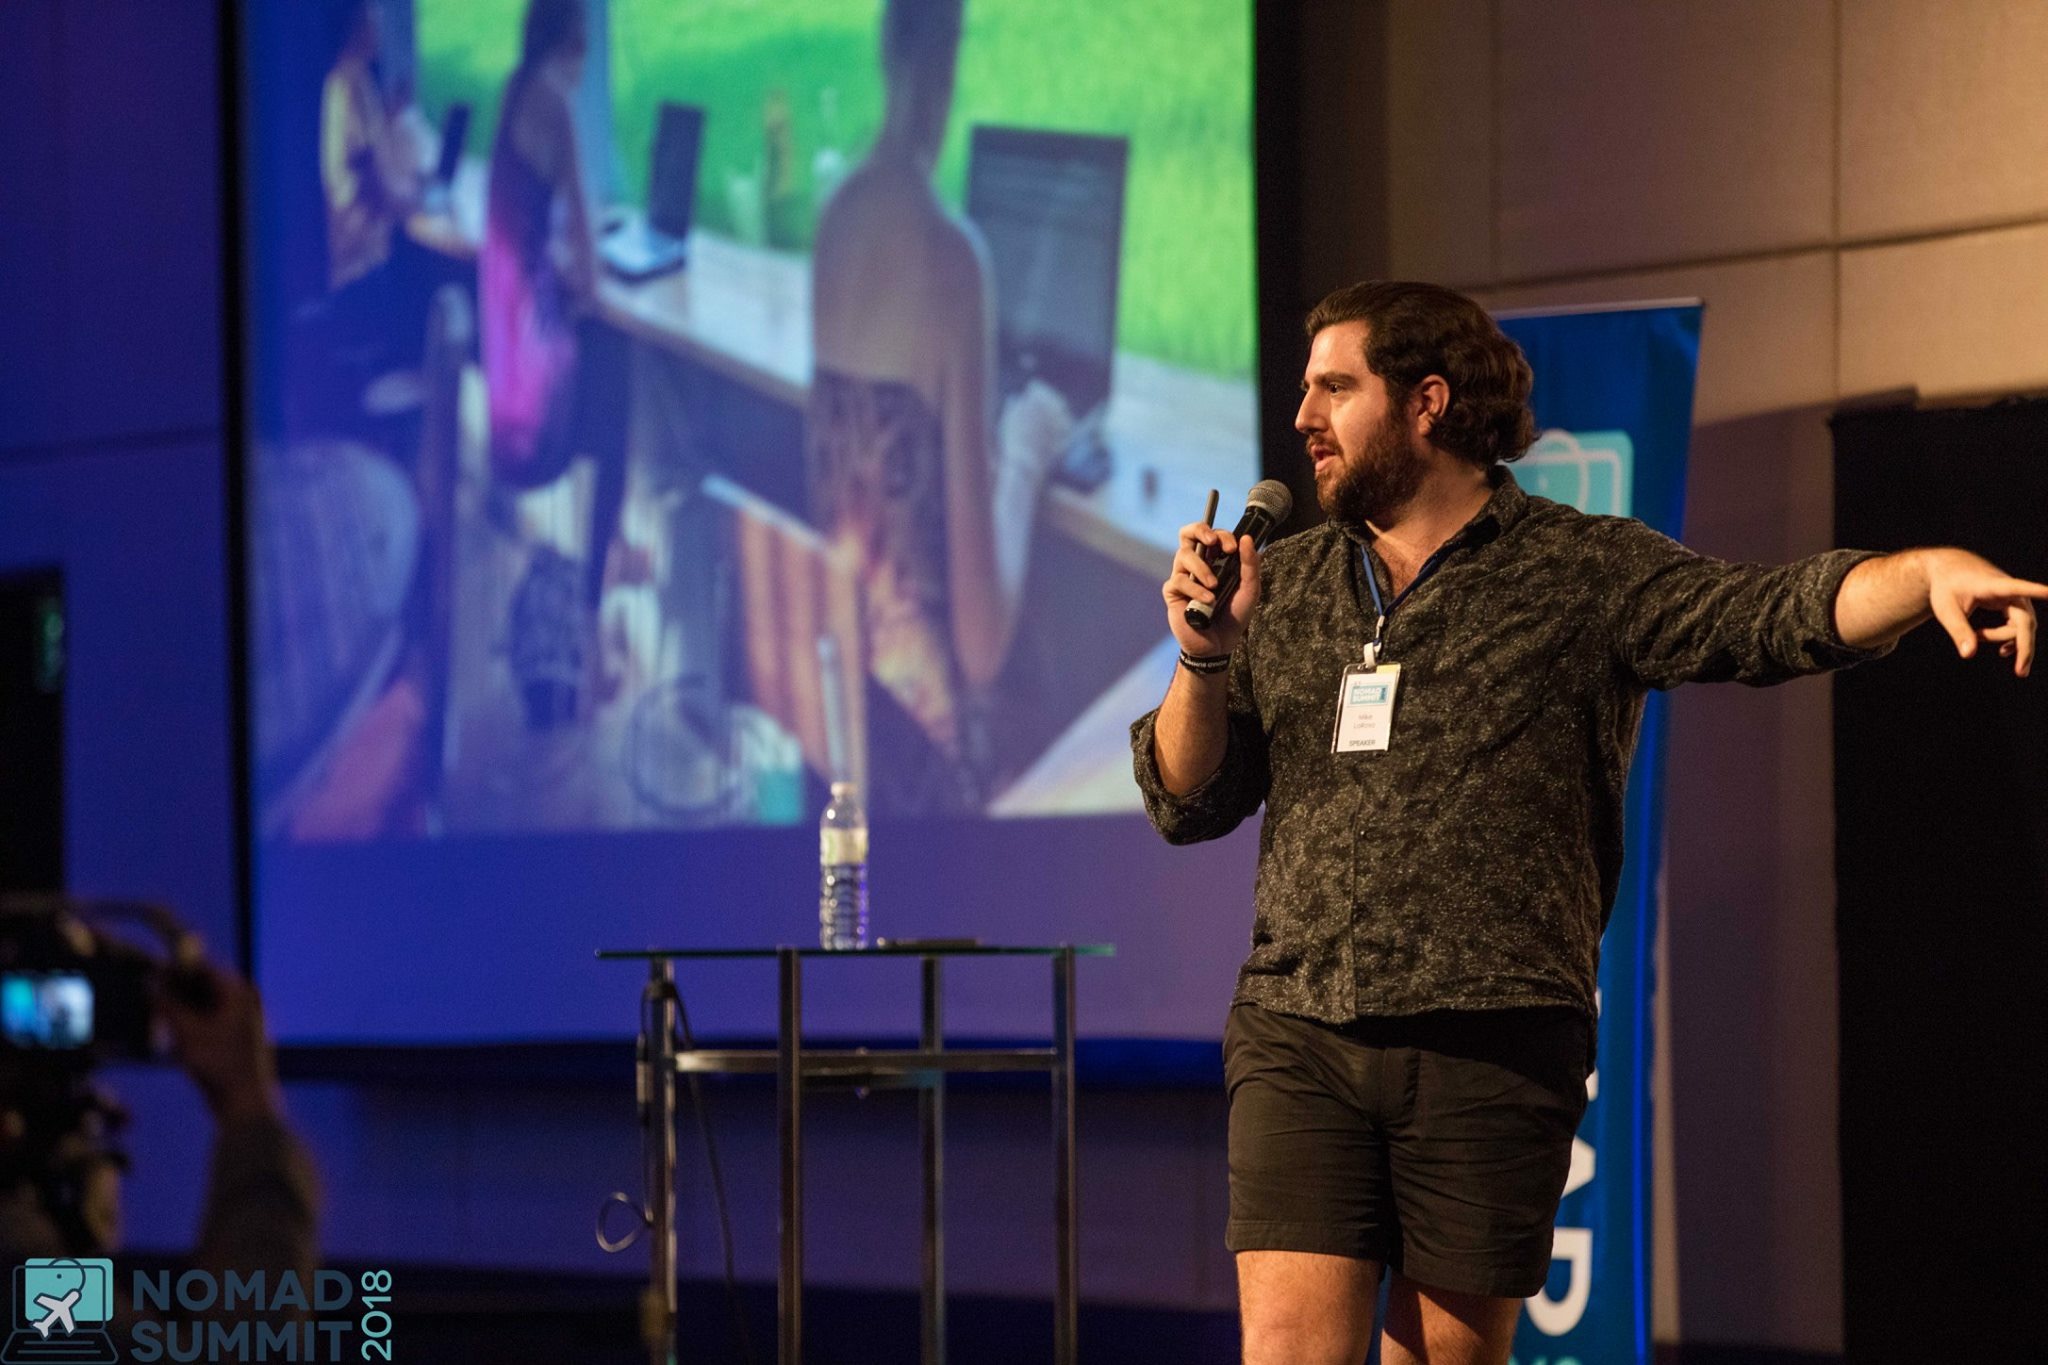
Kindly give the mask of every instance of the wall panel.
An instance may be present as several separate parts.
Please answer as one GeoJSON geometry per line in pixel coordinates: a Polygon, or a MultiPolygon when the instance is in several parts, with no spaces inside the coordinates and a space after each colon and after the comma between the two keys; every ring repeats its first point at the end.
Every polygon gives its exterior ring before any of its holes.
{"type": "Polygon", "coordinates": [[[1566,275],[1825,243],[1832,230],[1833,49],[1831,7],[1816,0],[1722,0],[1709,4],[1640,4],[1626,0],[1502,0],[1497,117],[1499,124],[1498,273],[1505,280],[1566,275]]]}
{"type": "Polygon", "coordinates": [[[1988,394],[2048,387],[2048,225],[1846,250],[1841,255],[1841,328],[1839,390],[1845,397],[1912,385],[1929,397],[1988,394]]]}
{"type": "Polygon", "coordinates": [[[1704,424],[1830,400],[1834,397],[1834,270],[1832,253],[1816,251],[1703,266],[1636,272],[1527,287],[1487,290],[1480,297],[1490,307],[1506,309],[1697,297],[1706,301],[1694,421],[1704,424]]]}
{"type": "Polygon", "coordinates": [[[1386,94],[1389,128],[1387,206],[1392,276],[1459,284],[1480,284],[1494,278],[1494,127],[1491,100],[1496,5],[1493,0],[1392,0],[1389,6],[1386,94]]]}
{"type": "Polygon", "coordinates": [[[2048,52],[2048,8],[2034,0],[1856,0],[1841,9],[1841,105],[1840,230],[1846,238],[1933,230],[2048,213],[2048,82],[2042,79],[2042,60],[2048,52]]]}

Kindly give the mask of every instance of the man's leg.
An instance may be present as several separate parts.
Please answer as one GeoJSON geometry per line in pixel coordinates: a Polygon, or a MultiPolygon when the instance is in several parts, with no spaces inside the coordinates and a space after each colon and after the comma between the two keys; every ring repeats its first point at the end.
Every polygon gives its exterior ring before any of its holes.
{"type": "Polygon", "coordinates": [[[1326,1254],[1282,1251],[1245,1251],[1237,1254],[1244,1365],[1357,1365],[1364,1360],[1373,1333],[1377,1290],[1382,1268],[1379,1262],[1326,1254]]]}
{"type": "Polygon", "coordinates": [[[577,327],[578,351],[572,432],[576,453],[592,457],[597,469],[591,506],[584,589],[587,604],[594,609],[601,606],[607,556],[619,532],[628,485],[631,385],[631,349],[624,335],[601,321],[586,318],[577,327]]]}
{"type": "Polygon", "coordinates": [[[1510,1297],[1494,1297],[1430,1288],[1397,1273],[1390,1284],[1388,1310],[1381,1350],[1381,1365],[1507,1365],[1523,1300],[1510,1297]]]}
{"type": "Polygon", "coordinates": [[[1570,1164],[1573,1136],[1584,1112],[1588,1024],[1574,1015],[1547,1009],[1435,1018],[1412,1052],[1411,1107],[1391,1129],[1390,1160],[1403,1240],[1398,1272],[1390,1285],[1382,1352],[1386,1365],[1506,1365],[1523,1298],[1542,1289],[1549,1268],[1555,1218],[1570,1164]]]}
{"type": "Polygon", "coordinates": [[[1237,1256],[1245,1361],[1257,1365],[1360,1365],[1370,1347],[1381,1271],[1398,1237],[1379,1118],[1380,1050],[1363,1046],[1327,1026],[1243,1004],[1233,1009],[1224,1031],[1225,1072],[1230,1094],[1229,1141],[1230,1215],[1225,1242],[1237,1256]]]}

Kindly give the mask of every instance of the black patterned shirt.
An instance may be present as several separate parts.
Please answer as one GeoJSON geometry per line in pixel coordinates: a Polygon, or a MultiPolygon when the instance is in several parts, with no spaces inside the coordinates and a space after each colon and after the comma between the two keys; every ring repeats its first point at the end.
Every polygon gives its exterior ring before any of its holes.
{"type": "Polygon", "coordinates": [[[1842,579],[1868,552],[1834,551],[1782,566],[1735,565],[1699,555],[1633,519],[1593,516],[1524,492],[1503,466],[1488,504],[1438,555],[1439,565],[1391,612],[1380,659],[1402,665],[1388,750],[1332,754],[1339,682],[1346,665],[1360,662],[1376,616],[1362,576],[1369,560],[1385,601],[1394,602],[1389,574],[1362,530],[1326,523],[1273,544],[1262,558],[1262,600],[1228,671],[1228,744],[1219,769],[1189,794],[1172,796],[1160,781],[1153,748],[1156,709],[1131,726],[1136,775],[1153,825],[1175,844],[1220,837],[1264,805],[1250,950],[1234,1000],[1329,1022],[1433,1011],[1565,1006],[1592,1017],[1599,944],[1621,877],[1625,785],[1648,690],[1697,680],[1769,685],[1883,654],[1847,646],[1833,628],[1833,604],[1842,579]]]}

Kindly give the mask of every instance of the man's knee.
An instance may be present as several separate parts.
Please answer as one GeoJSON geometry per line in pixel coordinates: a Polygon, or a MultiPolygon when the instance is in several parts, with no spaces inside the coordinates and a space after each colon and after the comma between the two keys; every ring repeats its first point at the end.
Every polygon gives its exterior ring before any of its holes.
{"type": "Polygon", "coordinates": [[[1437,1365],[1504,1365],[1511,1358],[1514,1333],[1522,1306],[1520,1299],[1458,1292],[1426,1286],[1397,1273],[1390,1284],[1382,1355],[1383,1365],[1413,1365],[1414,1361],[1437,1365]]]}
{"type": "Polygon", "coordinates": [[[1374,1329],[1375,1300],[1382,1266],[1375,1261],[1312,1253],[1280,1251],[1245,1251],[1237,1255],[1245,1365],[1355,1365],[1365,1357],[1374,1329]]]}

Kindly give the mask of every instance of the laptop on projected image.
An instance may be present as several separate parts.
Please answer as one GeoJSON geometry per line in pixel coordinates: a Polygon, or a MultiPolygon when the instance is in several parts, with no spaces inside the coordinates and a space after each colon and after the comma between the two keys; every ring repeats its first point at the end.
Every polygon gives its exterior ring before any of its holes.
{"type": "Polygon", "coordinates": [[[432,176],[425,184],[423,194],[423,207],[430,212],[446,212],[451,201],[453,185],[461,163],[472,116],[471,105],[458,102],[450,105],[444,117],[442,136],[432,176]]]}
{"type": "Polygon", "coordinates": [[[599,245],[599,253],[610,272],[629,281],[643,280],[684,268],[687,263],[687,239],[691,228],[705,114],[701,107],[665,102],[658,107],[656,131],[650,156],[646,213],[629,213],[607,227],[599,245]]]}
{"type": "Polygon", "coordinates": [[[972,130],[965,211],[986,239],[995,278],[999,387],[1005,403],[1036,378],[1063,395],[1075,420],[1074,434],[1053,477],[1085,491],[1101,485],[1112,473],[1112,456],[1102,433],[1111,392],[1128,147],[1123,137],[1062,133],[980,125],[972,130]]]}

